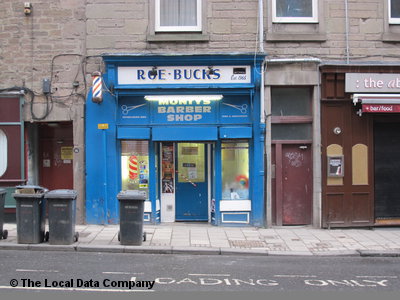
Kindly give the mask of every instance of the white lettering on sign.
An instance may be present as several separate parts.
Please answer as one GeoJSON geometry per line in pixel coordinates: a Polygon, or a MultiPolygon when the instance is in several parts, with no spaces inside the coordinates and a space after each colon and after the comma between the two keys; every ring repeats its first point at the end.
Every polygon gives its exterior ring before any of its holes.
{"type": "Polygon", "coordinates": [[[392,112],[393,110],[393,106],[389,105],[391,106],[384,106],[382,105],[374,106],[371,105],[368,107],[371,112],[392,112]]]}
{"type": "Polygon", "coordinates": [[[203,119],[203,114],[207,114],[212,112],[211,100],[160,100],[158,102],[157,113],[163,115],[161,114],[166,114],[166,120],[169,122],[195,122],[203,119]]]}
{"type": "Polygon", "coordinates": [[[391,74],[369,73],[346,73],[346,82],[345,91],[348,92],[399,92],[400,90],[400,74],[391,74]]]}
{"type": "Polygon", "coordinates": [[[163,66],[158,68],[148,67],[118,67],[118,84],[169,84],[173,83],[178,84],[221,83],[251,83],[251,66],[213,66],[211,73],[208,66],[163,66]]]}
{"type": "Polygon", "coordinates": [[[400,105],[398,104],[390,105],[392,104],[380,104],[382,105],[376,104],[363,104],[362,107],[362,111],[365,112],[371,112],[390,113],[396,113],[400,112],[400,105]]]}

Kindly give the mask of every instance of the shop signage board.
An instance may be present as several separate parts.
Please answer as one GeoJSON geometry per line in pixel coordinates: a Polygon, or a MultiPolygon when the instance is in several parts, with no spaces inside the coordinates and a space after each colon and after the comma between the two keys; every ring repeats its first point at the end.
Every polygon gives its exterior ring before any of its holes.
{"type": "Polygon", "coordinates": [[[400,111],[400,104],[363,104],[362,107],[362,112],[371,113],[399,113],[400,111]]]}
{"type": "Polygon", "coordinates": [[[349,93],[400,93],[400,74],[391,74],[387,73],[383,74],[377,73],[346,73],[345,84],[345,91],[349,93]]]}
{"type": "Polygon", "coordinates": [[[226,96],[219,100],[209,100],[205,94],[203,99],[201,95],[188,95],[184,96],[180,95],[176,100],[170,95],[168,100],[158,100],[148,101],[145,96],[126,97],[120,99],[118,112],[120,124],[150,125],[167,124],[165,125],[184,124],[245,124],[251,122],[251,105],[249,97],[233,95],[226,96]]]}
{"type": "Polygon", "coordinates": [[[251,66],[161,66],[156,68],[154,67],[130,67],[120,66],[118,69],[118,85],[138,85],[161,84],[208,84],[231,83],[251,83],[251,66]]]}

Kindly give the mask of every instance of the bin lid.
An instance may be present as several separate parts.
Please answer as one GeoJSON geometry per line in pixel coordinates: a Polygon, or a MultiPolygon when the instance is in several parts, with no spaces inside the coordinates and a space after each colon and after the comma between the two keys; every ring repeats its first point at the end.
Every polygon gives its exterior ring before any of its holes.
{"type": "Polygon", "coordinates": [[[77,197],[77,193],[75,190],[65,189],[60,189],[56,190],[53,190],[47,193],[46,192],[45,199],[51,200],[52,199],[66,199],[75,200],[77,197]]]}
{"type": "MultiPolygon", "coordinates": [[[[23,190],[33,189],[35,193],[43,193],[48,192],[48,189],[44,187],[37,185],[19,185],[15,187],[15,189],[20,191],[23,190]]],[[[20,193],[24,193],[23,191],[20,193]]]]}
{"type": "Polygon", "coordinates": [[[16,188],[15,193],[12,194],[14,198],[40,198],[49,190],[45,188],[40,186],[34,185],[17,185],[16,188]]]}
{"type": "Polygon", "coordinates": [[[142,191],[134,190],[127,190],[123,191],[122,190],[119,194],[118,192],[117,199],[120,200],[142,200],[144,201],[146,197],[146,192],[142,191]]]}

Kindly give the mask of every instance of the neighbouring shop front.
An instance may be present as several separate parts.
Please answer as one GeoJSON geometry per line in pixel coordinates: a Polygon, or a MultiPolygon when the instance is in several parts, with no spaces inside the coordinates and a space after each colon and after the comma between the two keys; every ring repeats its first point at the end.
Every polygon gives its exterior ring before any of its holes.
{"type": "Polygon", "coordinates": [[[265,127],[260,121],[261,112],[260,89],[264,56],[243,55],[103,55],[106,70],[103,76],[103,93],[101,102],[89,94],[86,110],[86,218],[88,223],[118,223],[119,218],[117,194],[120,190],[140,190],[146,197],[144,218],[148,223],[191,221],[203,221],[218,225],[247,225],[262,226],[264,222],[264,143],[265,127]]]}
{"type": "Polygon", "coordinates": [[[377,65],[373,66],[323,66],[322,71],[322,107],[323,199],[323,227],[387,226],[400,224],[400,191],[398,187],[400,180],[400,156],[398,155],[400,146],[400,68],[393,66],[377,65]]]}

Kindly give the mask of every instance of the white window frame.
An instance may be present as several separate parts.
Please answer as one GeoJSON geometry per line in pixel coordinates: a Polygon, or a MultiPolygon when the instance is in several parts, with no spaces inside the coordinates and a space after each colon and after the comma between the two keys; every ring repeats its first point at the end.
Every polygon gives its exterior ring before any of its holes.
{"type": "Polygon", "coordinates": [[[202,31],[202,2],[201,0],[197,0],[197,25],[195,26],[161,26],[160,21],[160,1],[163,1],[161,0],[155,0],[155,32],[197,32],[202,31]]]}
{"type": "Polygon", "coordinates": [[[277,9],[276,2],[280,0],[271,0],[272,2],[272,19],[273,23],[318,23],[318,0],[312,0],[312,17],[278,17],[276,13],[276,7],[277,9]]]}
{"type": "Polygon", "coordinates": [[[391,16],[391,6],[392,0],[388,0],[388,8],[389,24],[400,24],[400,19],[399,17],[395,18],[391,16]]]}

